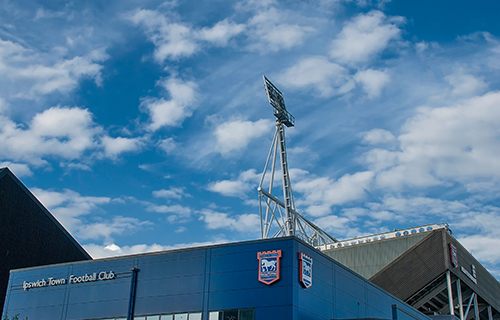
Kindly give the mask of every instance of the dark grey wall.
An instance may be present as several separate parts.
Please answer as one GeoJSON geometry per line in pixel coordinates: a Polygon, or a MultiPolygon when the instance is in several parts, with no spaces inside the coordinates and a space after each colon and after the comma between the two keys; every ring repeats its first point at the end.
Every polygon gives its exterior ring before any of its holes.
{"type": "Polygon", "coordinates": [[[444,240],[445,228],[433,231],[403,254],[393,261],[387,266],[370,278],[371,281],[403,300],[407,299],[433,280],[444,273],[447,269],[447,262],[444,247],[444,240]]]}
{"type": "Polygon", "coordinates": [[[88,254],[41,204],[8,168],[0,168],[0,175],[0,307],[0,312],[3,308],[5,295],[9,278],[9,271],[12,269],[91,259],[88,254]]]}

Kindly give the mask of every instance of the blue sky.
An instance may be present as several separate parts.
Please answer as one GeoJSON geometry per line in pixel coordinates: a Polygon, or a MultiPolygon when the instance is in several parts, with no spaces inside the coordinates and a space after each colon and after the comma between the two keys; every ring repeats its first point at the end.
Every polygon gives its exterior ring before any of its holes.
{"type": "Polygon", "coordinates": [[[457,238],[496,276],[500,278],[500,198],[500,40],[499,3],[495,1],[424,1],[350,0],[283,1],[263,0],[231,1],[121,1],[87,2],[0,0],[0,165],[9,167],[94,257],[260,238],[256,190],[274,132],[274,118],[261,81],[264,73],[284,94],[287,108],[296,118],[296,127],[286,129],[289,165],[297,210],[333,236],[342,239],[433,223],[447,222],[457,238]]]}

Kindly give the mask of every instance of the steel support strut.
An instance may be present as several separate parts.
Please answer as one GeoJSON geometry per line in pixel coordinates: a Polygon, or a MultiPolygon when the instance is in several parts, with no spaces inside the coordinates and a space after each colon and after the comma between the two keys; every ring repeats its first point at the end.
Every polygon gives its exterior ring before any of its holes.
{"type": "Polygon", "coordinates": [[[460,320],[464,320],[463,304],[463,300],[461,286],[461,281],[458,277],[456,284],[457,284],[457,298],[459,301],[459,312],[460,320]]]}
{"type": "Polygon", "coordinates": [[[448,300],[449,305],[450,315],[454,315],[454,309],[453,296],[451,279],[451,275],[449,269],[446,274],[447,287],[448,295],[448,300]]]}
{"type": "Polygon", "coordinates": [[[292,215],[292,210],[295,210],[290,180],[288,169],[286,149],[284,129],[283,125],[278,119],[276,125],[279,133],[279,137],[280,155],[282,174],[283,186],[283,193],[285,206],[286,228],[286,235],[291,236],[295,235],[296,228],[295,227],[295,218],[293,214],[292,215]]]}

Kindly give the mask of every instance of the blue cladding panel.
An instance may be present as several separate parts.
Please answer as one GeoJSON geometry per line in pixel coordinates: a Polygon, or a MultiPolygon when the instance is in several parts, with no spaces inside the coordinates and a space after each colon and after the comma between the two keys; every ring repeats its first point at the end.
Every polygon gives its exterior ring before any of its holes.
{"type": "MultiPolygon", "coordinates": [[[[332,303],[333,301],[333,293],[331,285],[329,285],[318,279],[314,279],[313,284],[310,288],[305,288],[301,286],[297,279],[297,283],[296,287],[298,291],[298,292],[302,292],[307,294],[309,295],[313,295],[318,299],[326,301],[324,302],[332,303]]],[[[296,305],[301,304],[296,302],[296,305]]],[[[298,271],[297,269],[297,273],[298,275],[298,271]]]]}
{"type": "MultiPolygon", "coordinates": [[[[380,289],[373,287],[369,287],[367,291],[367,301],[368,307],[367,305],[368,310],[373,309],[383,313],[387,317],[392,318],[391,305],[396,302],[388,295],[383,293],[380,289]]],[[[369,311],[372,312],[376,311],[369,311]]]]}
{"type": "Polygon", "coordinates": [[[214,273],[221,273],[238,271],[245,270],[258,270],[259,262],[258,264],[257,253],[258,252],[253,251],[242,253],[238,252],[230,254],[220,255],[212,255],[211,272],[214,273]]]}
{"type": "MultiPolygon", "coordinates": [[[[366,317],[369,318],[388,319],[392,319],[392,314],[385,313],[378,310],[379,309],[374,309],[370,307],[367,307],[366,317]]],[[[389,308],[390,310],[390,307],[389,308]]]]}
{"type": "Polygon", "coordinates": [[[41,307],[50,306],[63,305],[64,301],[65,293],[65,288],[60,288],[55,287],[51,288],[36,288],[25,291],[22,289],[12,290],[9,303],[9,309],[15,309],[17,310],[22,309],[27,307],[25,306],[36,307],[41,307]],[[43,290],[43,294],[39,294],[41,290],[43,290]]]}
{"type": "Polygon", "coordinates": [[[106,281],[99,281],[88,283],[68,284],[69,294],[69,303],[92,303],[98,301],[102,301],[124,299],[128,299],[130,288],[130,278],[123,279],[119,279],[106,281]]]}
{"type": "Polygon", "coordinates": [[[216,310],[225,309],[261,307],[279,306],[283,306],[287,304],[286,295],[286,286],[273,285],[268,287],[262,283],[262,287],[257,289],[243,290],[223,291],[211,292],[209,300],[209,310],[216,310]]]}
{"type": "MultiPolygon", "coordinates": [[[[326,319],[323,317],[321,317],[316,314],[313,313],[308,311],[301,308],[297,308],[296,316],[295,319],[299,319],[302,320],[302,319],[307,320],[311,320],[326,319]]],[[[328,317],[327,319],[329,319],[328,317]]]]}
{"type": "Polygon", "coordinates": [[[258,282],[258,270],[249,270],[237,272],[223,273],[211,274],[210,279],[210,291],[223,291],[227,290],[248,289],[256,288],[261,287],[262,283],[258,282]],[[242,281],[242,279],[252,279],[252,281],[242,281]]]}
{"type": "Polygon", "coordinates": [[[364,280],[360,277],[358,277],[343,268],[336,268],[336,287],[341,290],[353,296],[362,297],[364,296],[366,280],[364,280]]]}
{"type": "MultiPolygon", "coordinates": [[[[273,307],[267,307],[259,308],[255,310],[255,319],[262,320],[274,320],[281,319],[285,320],[292,319],[292,308],[288,306],[277,306],[273,307]]],[[[293,318],[296,319],[298,318],[293,318]]]]}
{"type": "Polygon", "coordinates": [[[153,263],[144,258],[139,261],[138,267],[140,271],[138,274],[139,280],[143,280],[164,278],[173,277],[181,277],[193,275],[202,275],[205,271],[205,256],[193,258],[169,261],[157,261],[153,263]]]}
{"type": "Polygon", "coordinates": [[[130,271],[130,269],[134,264],[134,259],[130,258],[124,258],[126,259],[114,260],[100,260],[102,261],[97,260],[93,262],[84,263],[71,265],[71,271],[76,274],[77,273],[81,273],[99,271],[104,271],[113,270],[117,272],[121,272],[130,271]]]}
{"type": "Polygon", "coordinates": [[[312,294],[306,289],[299,289],[298,295],[298,299],[294,303],[295,306],[302,309],[307,309],[308,313],[313,314],[322,318],[329,319],[333,318],[333,305],[331,301],[321,299],[321,298],[312,294]]]}
{"type": "Polygon", "coordinates": [[[193,312],[203,311],[206,316],[212,310],[255,308],[255,319],[327,320],[332,319],[350,319],[360,317],[391,318],[391,303],[404,304],[376,287],[364,279],[303,243],[291,238],[284,238],[191,249],[82,263],[70,264],[54,267],[45,267],[13,272],[10,280],[14,287],[9,287],[6,306],[11,316],[20,311],[22,319],[27,316],[31,319],[88,319],[122,317],[127,315],[132,267],[138,267],[135,315],[193,312]],[[102,271],[116,272],[116,279],[33,289],[27,292],[21,289],[23,281],[34,281],[51,276],[68,279],[71,274],[78,276],[102,271]],[[258,252],[282,249],[281,266],[281,279],[269,286],[258,281],[259,263],[257,257],[258,252]],[[300,286],[298,252],[303,252],[313,258],[313,286],[307,289],[300,286]]]}
{"type": "MultiPolygon", "coordinates": [[[[128,300],[108,300],[106,301],[98,301],[91,303],[87,303],[69,304],[67,311],[67,319],[84,319],[120,317],[126,316],[127,311],[128,307],[128,300]]],[[[43,320],[36,317],[35,320],[43,320]]]]}
{"type": "Polygon", "coordinates": [[[175,261],[179,260],[204,257],[206,254],[206,250],[201,247],[199,248],[194,248],[183,250],[171,251],[167,254],[160,252],[138,258],[141,261],[150,263],[168,261],[175,261]]]}
{"type": "MultiPolygon", "coordinates": [[[[178,294],[201,293],[203,292],[204,284],[204,275],[199,275],[199,276],[167,278],[153,280],[141,281],[138,282],[136,294],[138,298],[158,296],[169,296],[178,294]]],[[[128,285],[130,288],[130,281],[128,285]]]]}
{"type": "Polygon", "coordinates": [[[135,314],[137,315],[167,313],[198,312],[203,310],[203,296],[202,292],[197,294],[191,294],[168,296],[162,296],[142,298],[138,298],[136,301],[135,314]]]}
{"type": "Polygon", "coordinates": [[[245,243],[225,245],[220,246],[212,248],[212,255],[214,256],[228,254],[233,254],[239,252],[246,252],[255,253],[255,259],[257,259],[257,252],[264,251],[279,249],[293,249],[293,243],[288,239],[281,239],[271,239],[260,241],[256,241],[245,243]]]}
{"type": "Polygon", "coordinates": [[[348,294],[342,291],[337,289],[336,292],[336,304],[340,306],[350,312],[357,315],[357,317],[359,317],[360,311],[360,307],[361,301],[359,300],[363,298],[363,296],[359,296],[355,297],[348,294]]]}
{"type": "MultiPolygon", "coordinates": [[[[8,311],[9,316],[13,316],[19,313],[21,317],[20,319],[24,319],[29,318],[27,319],[46,320],[55,320],[64,319],[63,314],[63,308],[59,306],[47,306],[49,307],[35,308],[25,308],[18,310],[10,310],[10,307],[8,311]]],[[[8,310],[4,310],[5,313],[8,310]]]]}
{"type": "Polygon", "coordinates": [[[335,319],[353,319],[357,318],[356,314],[350,312],[342,308],[341,306],[337,305],[335,308],[335,319]]]}

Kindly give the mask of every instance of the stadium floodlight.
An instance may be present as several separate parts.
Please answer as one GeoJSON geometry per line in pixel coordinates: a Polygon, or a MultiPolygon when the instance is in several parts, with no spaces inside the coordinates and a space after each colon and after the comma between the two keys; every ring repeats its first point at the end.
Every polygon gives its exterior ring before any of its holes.
{"type": "Polygon", "coordinates": [[[295,124],[295,118],[286,110],[283,95],[264,75],[263,77],[264,83],[269,102],[274,109],[274,114],[276,118],[276,130],[264,169],[258,189],[261,226],[261,238],[288,236],[295,236],[316,247],[337,242],[337,240],[329,235],[296,211],[294,202],[289,173],[286,149],[284,126],[292,128],[295,124]],[[283,201],[272,194],[276,169],[276,162],[279,154],[282,178],[283,201]],[[263,186],[266,179],[266,173],[270,170],[269,181],[269,187],[266,191],[263,186]]]}
{"type": "Polygon", "coordinates": [[[278,120],[288,127],[293,127],[295,124],[295,119],[286,109],[283,96],[281,92],[263,75],[264,82],[266,91],[269,101],[270,105],[274,107],[274,114],[278,120]]]}

